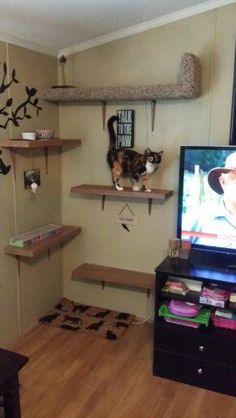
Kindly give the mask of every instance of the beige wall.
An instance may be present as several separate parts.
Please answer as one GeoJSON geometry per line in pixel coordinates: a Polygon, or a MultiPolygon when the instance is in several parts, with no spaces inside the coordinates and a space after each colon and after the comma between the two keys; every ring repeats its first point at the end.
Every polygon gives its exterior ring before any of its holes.
{"type": "MultiPolygon", "coordinates": [[[[12,168],[7,176],[0,175],[1,193],[0,242],[1,246],[0,255],[0,345],[3,346],[10,342],[36,322],[40,315],[43,315],[62,294],[61,275],[61,253],[59,249],[52,253],[50,263],[46,255],[34,260],[22,259],[20,266],[20,277],[18,277],[16,259],[4,254],[4,248],[7,244],[9,238],[17,233],[23,232],[47,223],[61,221],[61,169],[59,150],[49,151],[49,174],[45,175],[45,163],[43,150],[23,150],[15,152],[16,166],[16,178],[14,179],[12,168]],[[24,189],[23,170],[39,168],[41,173],[41,185],[35,197],[30,191],[24,189]]],[[[1,99],[1,106],[5,103],[7,95],[13,98],[13,111],[26,97],[25,86],[32,87],[39,89],[56,83],[57,77],[57,59],[48,56],[11,45],[0,43],[0,76],[2,81],[2,65],[5,60],[8,66],[8,73],[10,77],[14,67],[19,84],[13,84],[1,99]]],[[[11,138],[20,138],[20,133],[25,130],[30,131],[39,128],[53,128],[58,135],[59,130],[58,117],[58,108],[49,104],[40,102],[43,109],[37,118],[35,109],[27,107],[32,119],[26,119],[20,122],[20,127],[15,127],[10,123],[6,130],[0,129],[0,141],[11,138]]],[[[0,147],[4,161],[11,164],[11,156],[9,151],[0,147]]],[[[4,121],[2,116],[0,124],[4,121]]]]}
{"type": "MultiPolygon", "coordinates": [[[[16,180],[13,176],[13,170],[6,176],[0,176],[1,185],[0,252],[0,346],[6,345],[31,326],[56,303],[62,294],[76,301],[135,313],[142,318],[153,313],[153,295],[148,299],[144,291],[107,285],[103,291],[98,283],[71,281],[71,270],[84,262],[96,263],[151,273],[167,252],[168,238],[175,236],[177,202],[179,145],[184,144],[228,144],[232,89],[234,50],[236,34],[236,4],[177,22],[70,56],[66,66],[66,83],[81,86],[129,85],[176,82],[183,52],[192,52],[200,57],[202,65],[202,94],[199,99],[188,101],[164,101],[157,104],[155,132],[151,132],[150,113],[150,104],[145,102],[123,103],[108,103],[106,120],[119,109],[135,109],[135,147],[139,152],[148,146],[156,150],[164,149],[164,158],[159,171],[151,179],[151,187],[173,189],[176,194],[163,204],[154,201],[151,216],[145,201],[108,198],[103,212],[100,198],[70,195],[70,187],[82,183],[111,184],[111,175],[106,160],[108,133],[102,129],[102,113],[100,104],[56,106],[42,101],[43,110],[37,118],[33,109],[31,111],[32,119],[22,121],[19,128],[9,125],[6,130],[0,129],[0,140],[19,137],[21,131],[39,128],[52,128],[62,138],[81,138],[83,142],[81,147],[66,150],[60,155],[57,149],[49,150],[49,175],[45,174],[45,162],[43,150],[16,151],[16,180]],[[18,277],[16,259],[3,253],[10,236],[49,222],[61,222],[81,226],[82,234],[63,247],[63,276],[64,292],[62,288],[62,253],[60,249],[53,250],[49,261],[46,254],[36,259],[21,261],[20,277],[18,277]],[[35,197],[23,187],[23,170],[40,167],[42,184],[35,197]],[[127,202],[138,218],[140,223],[127,232],[116,221],[116,217],[127,202]]],[[[0,63],[7,61],[10,71],[15,68],[20,84],[12,86],[9,92],[15,103],[21,102],[25,94],[25,86],[40,88],[49,87],[57,82],[57,62],[55,58],[0,42],[0,63]]],[[[2,157],[6,163],[11,163],[10,151],[2,148],[2,157]]],[[[1,105],[6,98],[1,94],[1,105]]]]}
{"type": "Polygon", "coordinates": [[[236,34],[236,4],[202,14],[130,37],[69,56],[66,71],[66,79],[69,84],[80,86],[92,86],[130,85],[173,82],[177,81],[181,56],[186,52],[191,52],[199,56],[202,64],[202,94],[200,98],[189,101],[164,101],[157,104],[155,132],[151,132],[150,115],[150,104],[137,102],[131,103],[108,103],[107,108],[107,119],[119,109],[135,109],[135,147],[139,152],[148,146],[155,150],[164,149],[164,159],[159,171],[151,178],[151,185],[155,188],[171,188],[176,194],[164,204],[154,203],[151,216],[149,216],[146,202],[122,199],[107,199],[104,212],[101,208],[100,198],[70,195],[70,187],[82,183],[111,184],[111,174],[105,159],[108,145],[108,132],[102,130],[101,106],[97,104],[65,106],[60,106],[60,127],[61,135],[67,137],[81,137],[83,142],[81,148],[62,154],[62,214],[63,222],[82,226],[83,230],[80,239],[65,248],[63,254],[64,295],[77,301],[132,312],[142,317],[150,315],[153,310],[153,295],[148,299],[145,293],[136,289],[126,289],[107,285],[103,291],[99,284],[71,281],[71,270],[84,262],[96,263],[151,273],[166,254],[169,238],[175,236],[177,203],[179,145],[186,144],[228,144],[232,87],[234,51],[236,34]],[[115,220],[126,201],[139,219],[139,225],[130,227],[130,232],[125,231],[115,220]]]}

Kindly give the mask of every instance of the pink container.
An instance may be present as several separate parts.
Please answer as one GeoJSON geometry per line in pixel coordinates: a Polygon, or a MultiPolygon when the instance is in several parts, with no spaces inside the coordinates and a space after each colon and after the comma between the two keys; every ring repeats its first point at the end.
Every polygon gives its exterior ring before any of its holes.
{"type": "Polygon", "coordinates": [[[195,304],[182,301],[178,300],[172,299],[168,306],[169,311],[173,314],[176,315],[188,317],[192,317],[196,316],[199,312],[200,306],[199,304],[195,304]]]}
{"type": "Polygon", "coordinates": [[[229,329],[236,330],[236,320],[227,318],[220,317],[212,313],[211,316],[212,321],[214,326],[216,327],[229,329]]]}

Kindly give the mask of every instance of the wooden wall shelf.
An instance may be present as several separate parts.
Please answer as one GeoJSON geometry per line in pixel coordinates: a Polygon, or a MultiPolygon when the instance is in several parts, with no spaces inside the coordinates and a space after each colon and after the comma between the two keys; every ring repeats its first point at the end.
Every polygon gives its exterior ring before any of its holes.
{"type": "Polygon", "coordinates": [[[38,256],[43,253],[44,253],[60,244],[63,244],[64,242],[69,240],[81,233],[81,227],[72,226],[64,225],[61,231],[55,235],[51,237],[34,244],[28,246],[23,248],[13,246],[9,245],[4,250],[6,254],[17,257],[25,257],[34,258],[38,256]]]}
{"type": "Polygon", "coordinates": [[[0,144],[0,147],[7,148],[11,150],[12,162],[13,166],[14,178],[16,177],[15,162],[15,150],[20,149],[29,149],[44,148],[45,160],[45,166],[46,174],[48,174],[48,148],[57,147],[61,147],[65,145],[70,146],[81,146],[81,139],[62,139],[54,138],[49,140],[33,140],[11,139],[7,140],[0,144]]]}
{"type": "Polygon", "coordinates": [[[155,289],[155,275],[146,273],[117,268],[92,264],[84,263],[74,270],[72,272],[72,276],[73,280],[90,280],[101,281],[103,288],[105,282],[110,283],[114,283],[122,285],[135,287],[145,289],[147,290],[149,296],[150,289],[155,289]]]}
{"type": "Polygon", "coordinates": [[[106,196],[121,197],[125,197],[143,199],[148,199],[149,207],[149,215],[151,212],[152,199],[157,199],[162,201],[166,200],[173,195],[173,191],[165,189],[154,189],[150,192],[140,191],[134,191],[130,188],[126,188],[122,191],[117,190],[112,186],[100,185],[84,184],[71,187],[71,192],[74,193],[89,195],[95,195],[102,196],[102,210],[104,209],[105,199],[106,196]]]}
{"type": "Polygon", "coordinates": [[[26,148],[37,148],[60,147],[64,145],[81,145],[81,140],[79,139],[60,139],[55,138],[48,140],[32,140],[12,139],[7,140],[3,143],[0,144],[0,147],[7,148],[19,148],[17,149],[26,148]]]}

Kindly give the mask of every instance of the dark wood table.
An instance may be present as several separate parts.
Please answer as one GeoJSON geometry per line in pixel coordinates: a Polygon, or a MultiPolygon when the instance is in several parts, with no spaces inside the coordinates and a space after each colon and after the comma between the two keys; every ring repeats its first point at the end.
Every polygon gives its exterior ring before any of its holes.
{"type": "Polygon", "coordinates": [[[23,366],[28,362],[28,357],[20,354],[3,349],[0,349],[0,394],[3,398],[3,403],[5,418],[21,418],[19,388],[18,373],[23,366]]]}

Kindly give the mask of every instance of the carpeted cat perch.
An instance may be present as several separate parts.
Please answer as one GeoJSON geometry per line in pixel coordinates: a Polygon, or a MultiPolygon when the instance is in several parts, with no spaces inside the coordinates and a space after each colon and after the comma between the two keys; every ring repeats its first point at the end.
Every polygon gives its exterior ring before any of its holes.
{"type": "Polygon", "coordinates": [[[82,304],[76,303],[66,298],[62,298],[52,311],[39,319],[39,322],[61,328],[67,330],[77,332],[85,332],[100,336],[110,340],[115,340],[121,336],[128,328],[134,319],[134,315],[126,313],[91,306],[82,304]]]}
{"type": "Polygon", "coordinates": [[[201,67],[199,58],[193,54],[189,53],[185,53],[181,59],[181,63],[178,82],[166,84],[154,84],[141,86],[141,85],[134,86],[98,87],[89,88],[85,87],[58,88],[54,88],[42,90],[39,95],[41,99],[52,101],[102,101],[102,102],[118,100],[158,100],[181,99],[192,99],[200,96],[201,86],[201,67]]]}
{"type": "Polygon", "coordinates": [[[154,118],[156,101],[165,100],[193,99],[199,97],[201,93],[201,66],[199,58],[194,54],[186,52],[181,58],[180,70],[177,82],[162,84],[138,85],[95,87],[81,87],[55,88],[45,89],[39,92],[39,97],[45,100],[55,102],[101,102],[103,106],[102,108],[103,114],[103,129],[105,129],[106,103],[110,101],[151,101],[151,108],[152,130],[154,130],[154,118]]]}

